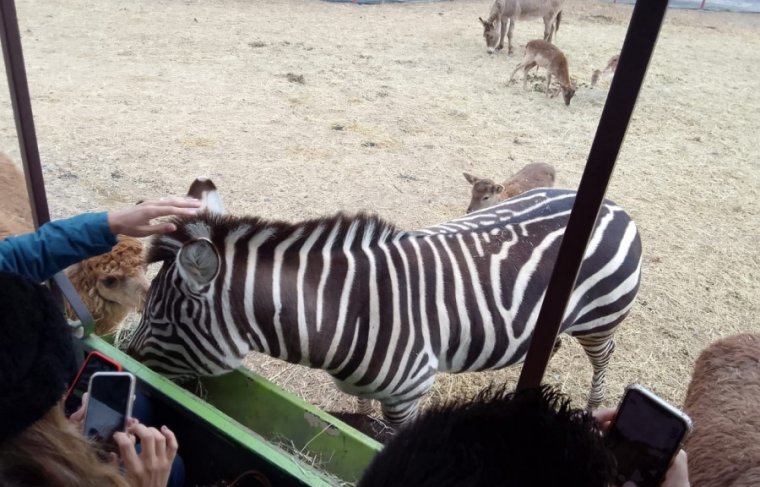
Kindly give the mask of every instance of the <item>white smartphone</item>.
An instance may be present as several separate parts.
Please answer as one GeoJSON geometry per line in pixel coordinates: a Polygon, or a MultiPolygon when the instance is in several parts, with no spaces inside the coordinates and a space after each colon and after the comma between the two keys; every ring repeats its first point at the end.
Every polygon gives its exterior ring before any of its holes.
{"type": "Polygon", "coordinates": [[[99,372],[92,375],[88,389],[89,397],[84,422],[84,435],[99,442],[106,446],[115,446],[113,439],[113,434],[118,431],[125,431],[127,420],[131,416],[135,390],[135,376],[128,372],[99,372]]]}
{"type": "Polygon", "coordinates": [[[634,384],[627,387],[615,417],[606,436],[606,442],[616,458],[616,481],[618,486],[657,487],[661,484],[672,462],[692,428],[692,421],[687,415],[642,386],[634,384]]]}

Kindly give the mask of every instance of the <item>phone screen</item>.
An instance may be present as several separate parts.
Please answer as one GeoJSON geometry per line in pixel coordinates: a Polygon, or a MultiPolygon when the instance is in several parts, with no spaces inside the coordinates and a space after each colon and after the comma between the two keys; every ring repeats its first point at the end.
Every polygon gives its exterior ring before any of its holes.
{"type": "Polygon", "coordinates": [[[65,413],[67,417],[77,411],[81,406],[83,394],[88,390],[90,380],[93,375],[98,372],[113,372],[121,370],[116,363],[106,360],[97,353],[91,352],[83,365],[66,397],[64,405],[65,413]]]}
{"type": "Polygon", "coordinates": [[[656,487],[660,485],[674,455],[680,447],[682,440],[689,430],[688,424],[680,417],[675,414],[665,405],[635,389],[629,389],[621,405],[614,422],[606,437],[607,443],[617,460],[617,485],[627,487],[656,487]]]}
{"type": "Polygon", "coordinates": [[[124,430],[129,407],[133,393],[133,380],[129,373],[117,373],[93,376],[89,390],[90,394],[84,424],[84,432],[86,436],[101,442],[110,442],[115,432],[124,430]]]}

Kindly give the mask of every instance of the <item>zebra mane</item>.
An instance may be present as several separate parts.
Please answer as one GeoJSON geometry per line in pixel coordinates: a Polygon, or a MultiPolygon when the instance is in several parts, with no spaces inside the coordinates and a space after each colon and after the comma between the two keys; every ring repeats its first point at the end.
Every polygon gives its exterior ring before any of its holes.
{"type": "MultiPolygon", "coordinates": [[[[300,229],[305,236],[320,226],[340,227],[339,239],[354,225],[358,233],[368,238],[370,243],[379,243],[388,241],[402,234],[394,225],[375,214],[363,212],[352,214],[341,212],[332,215],[294,223],[278,220],[270,220],[253,216],[243,216],[221,215],[204,212],[192,217],[177,217],[169,220],[177,226],[173,233],[153,236],[146,255],[147,264],[173,259],[184,243],[199,238],[207,238],[220,247],[228,235],[251,238],[258,233],[264,231],[271,232],[271,236],[268,240],[268,245],[275,245],[300,229]]],[[[361,239],[356,239],[354,245],[361,245],[361,239]]]]}

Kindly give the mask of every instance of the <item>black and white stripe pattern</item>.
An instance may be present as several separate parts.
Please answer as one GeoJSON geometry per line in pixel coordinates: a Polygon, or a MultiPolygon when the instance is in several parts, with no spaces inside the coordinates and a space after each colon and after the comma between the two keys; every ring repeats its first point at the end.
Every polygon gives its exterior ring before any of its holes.
{"type": "MultiPolygon", "coordinates": [[[[179,222],[177,232],[155,239],[149,260],[165,262],[150,289],[143,318],[127,349],[158,371],[176,377],[219,374],[238,366],[250,350],[328,371],[340,389],[364,399],[378,399],[388,420],[401,423],[415,415],[419,398],[430,389],[436,371],[457,372],[496,369],[523,361],[575,196],[575,191],[543,188],[439,225],[414,232],[401,231],[372,215],[338,216],[295,224],[206,214],[179,222]]],[[[622,209],[607,201],[600,213],[560,330],[578,338],[595,368],[589,404],[594,407],[602,400],[605,368],[613,348],[612,333],[631,308],[640,283],[641,244],[635,225],[622,209]]]]}

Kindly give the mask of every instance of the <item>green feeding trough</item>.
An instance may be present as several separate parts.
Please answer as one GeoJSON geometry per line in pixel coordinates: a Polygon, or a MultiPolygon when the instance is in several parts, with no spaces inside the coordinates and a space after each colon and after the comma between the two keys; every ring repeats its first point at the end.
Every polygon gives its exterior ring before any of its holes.
{"type": "Polygon", "coordinates": [[[169,380],[136,361],[100,337],[91,335],[83,340],[86,350],[96,350],[116,360],[138,378],[140,391],[152,398],[157,422],[169,424],[181,440],[180,453],[186,465],[189,485],[226,485],[242,475],[263,476],[274,485],[296,485],[319,486],[351,485],[356,481],[382,445],[348,425],[248,370],[238,369],[222,376],[203,378],[188,384],[189,390],[169,380]]]}

